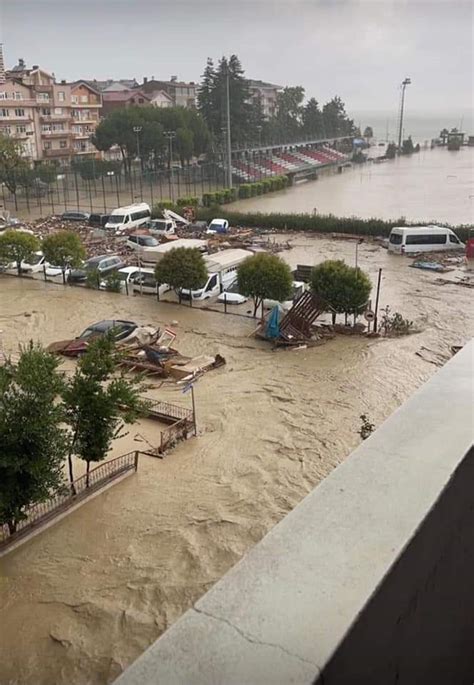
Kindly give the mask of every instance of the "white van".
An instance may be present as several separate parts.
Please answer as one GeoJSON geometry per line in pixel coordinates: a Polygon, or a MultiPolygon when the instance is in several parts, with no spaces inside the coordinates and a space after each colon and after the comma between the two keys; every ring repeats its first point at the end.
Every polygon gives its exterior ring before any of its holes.
{"type": "Polygon", "coordinates": [[[394,227],[391,231],[388,244],[388,251],[397,254],[402,254],[424,252],[433,252],[454,249],[463,249],[465,244],[461,242],[451,229],[429,225],[431,226],[407,227],[394,227]]]}
{"type": "Polygon", "coordinates": [[[135,251],[142,263],[155,264],[162,259],[163,256],[172,250],[183,247],[197,249],[203,252],[207,249],[207,241],[198,239],[188,239],[184,238],[182,239],[170,240],[169,242],[163,243],[155,247],[142,247],[135,251]]]}
{"type": "Polygon", "coordinates": [[[148,222],[151,217],[151,213],[149,205],[146,203],[138,203],[131,205],[117,208],[112,211],[105,226],[106,229],[114,230],[118,236],[126,230],[138,227],[148,222]]]}
{"type": "MultiPolygon", "coordinates": [[[[131,284],[132,292],[142,294],[151,294],[156,295],[157,282],[155,276],[155,270],[151,268],[140,268],[134,275],[131,280],[131,284]]],[[[161,296],[170,290],[170,287],[166,284],[161,284],[159,287],[159,295],[161,296]]]]}
{"type": "Polygon", "coordinates": [[[193,300],[202,300],[207,299],[219,294],[224,290],[236,279],[238,266],[249,257],[253,256],[252,252],[242,249],[227,249],[205,257],[206,266],[208,271],[208,276],[206,282],[203,287],[190,292],[188,289],[183,289],[181,293],[183,299],[187,299],[191,296],[193,300]]]}

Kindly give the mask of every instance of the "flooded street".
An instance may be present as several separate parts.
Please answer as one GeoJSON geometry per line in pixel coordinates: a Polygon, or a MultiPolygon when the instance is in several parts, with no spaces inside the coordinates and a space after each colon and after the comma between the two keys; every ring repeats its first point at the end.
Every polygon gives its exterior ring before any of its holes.
{"type": "Polygon", "coordinates": [[[472,223],[474,214],[474,147],[464,147],[457,152],[449,152],[446,148],[422,149],[420,153],[398,158],[379,164],[365,164],[346,169],[340,174],[321,175],[319,180],[300,183],[284,191],[240,201],[231,204],[232,210],[241,211],[311,213],[316,209],[318,213],[367,218],[374,217],[388,219],[396,219],[403,216],[412,221],[426,221],[435,220],[453,224],[472,223]]]}
{"type": "MultiPolygon", "coordinates": [[[[153,297],[130,297],[1,276],[0,327],[5,351],[16,351],[18,344],[31,338],[47,343],[79,334],[89,323],[105,318],[122,318],[161,325],[178,321],[176,346],[184,355],[220,354],[228,360],[226,366],[204,376],[195,386],[199,437],[181,444],[163,460],[141,456],[138,473],[120,482],[0,561],[0,685],[99,685],[108,684],[359,444],[360,414],[365,413],[377,427],[451,355],[450,345],[462,344],[474,335],[473,290],[455,285],[436,285],[436,274],[409,268],[410,260],[393,256],[372,242],[359,246],[359,265],[368,272],[375,286],[379,266],[383,268],[381,303],[413,320],[420,332],[400,339],[367,339],[339,336],[316,349],[273,352],[267,344],[248,336],[255,329],[255,320],[157,302],[153,297]]],[[[292,249],[281,254],[293,267],[338,257],[354,264],[355,244],[298,234],[290,236],[292,249]]],[[[316,189],[331,188],[343,199],[346,178],[356,179],[358,170],[316,182],[316,189]]],[[[152,396],[189,406],[190,398],[173,385],[152,391],[152,396]]],[[[113,455],[140,448],[141,426],[131,426],[126,441],[114,446],[113,455]]],[[[264,211],[279,209],[267,205],[285,196],[248,201],[264,211]]],[[[435,218],[442,204],[440,197],[433,208],[427,202],[427,216],[435,218]]],[[[388,197],[378,187],[372,195],[382,204],[388,197]]],[[[296,195],[313,186],[308,184],[288,191],[296,195]]],[[[291,211],[308,211],[303,200],[291,211]]],[[[445,205],[457,209],[465,206],[462,200],[445,205]]],[[[311,203],[325,212],[322,198],[311,203]]],[[[375,205],[367,214],[383,215],[375,205]]],[[[365,215],[356,204],[350,213],[365,215]]],[[[415,158],[396,162],[418,164],[415,158]]],[[[451,214],[449,221],[467,220],[451,214]]]]}

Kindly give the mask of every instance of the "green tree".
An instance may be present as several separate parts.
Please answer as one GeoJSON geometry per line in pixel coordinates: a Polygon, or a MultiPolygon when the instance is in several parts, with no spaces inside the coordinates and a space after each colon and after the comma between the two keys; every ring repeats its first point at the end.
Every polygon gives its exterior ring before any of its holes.
{"type": "Polygon", "coordinates": [[[15,262],[19,277],[21,274],[21,262],[30,260],[35,252],[39,250],[40,245],[38,239],[33,235],[21,231],[11,230],[6,230],[0,237],[0,261],[5,264],[15,262]]]}
{"type": "Polygon", "coordinates": [[[326,137],[335,137],[354,134],[355,128],[353,120],[349,119],[345,110],[345,106],[340,97],[336,96],[323,106],[323,125],[326,137]]]}
{"type": "Polygon", "coordinates": [[[16,194],[18,186],[22,185],[21,181],[25,179],[28,175],[30,170],[29,164],[22,156],[22,147],[20,142],[12,138],[0,134],[0,184],[4,183],[5,185],[12,194],[16,194]]]}
{"type": "Polygon", "coordinates": [[[323,137],[323,128],[322,113],[319,107],[319,105],[315,98],[310,98],[302,110],[302,115],[303,129],[306,134],[319,138],[323,137]]]}
{"type": "Polygon", "coordinates": [[[83,244],[80,238],[77,234],[70,231],[59,231],[45,237],[42,243],[42,250],[47,262],[61,268],[63,275],[63,281],[65,284],[65,273],[67,268],[75,268],[79,266],[85,258],[86,254],[83,244]]]}
{"type": "Polygon", "coordinates": [[[327,260],[313,268],[311,274],[311,285],[312,291],[327,303],[328,310],[332,311],[333,323],[335,323],[337,312],[346,314],[352,313],[356,315],[361,313],[366,307],[372,287],[369,277],[358,268],[350,267],[341,260],[327,260]]]}
{"type": "Polygon", "coordinates": [[[282,92],[278,93],[277,98],[277,109],[276,120],[279,127],[286,137],[290,139],[295,139],[300,131],[303,115],[303,103],[305,92],[303,86],[296,86],[292,87],[285,87],[282,92]]]}
{"type": "Polygon", "coordinates": [[[252,298],[254,303],[254,311],[252,315],[256,316],[258,308],[265,298],[283,302],[292,292],[292,276],[290,268],[281,258],[276,255],[260,253],[246,259],[238,268],[238,280],[239,292],[252,298]]]}
{"type": "Polygon", "coordinates": [[[208,275],[206,266],[202,255],[197,249],[189,248],[175,248],[163,256],[156,266],[155,271],[157,282],[161,284],[167,284],[174,289],[181,302],[181,293],[183,289],[195,290],[201,287],[205,284],[208,275]]]}
{"type": "Polygon", "coordinates": [[[213,132],[217,131],[220,121],[220,114],[215,108],[216,72],[212,58],[207,58],[206,66],[203,73],[202,79],[198,93],[198,109],[210,130],[213,132]]]}
{"type": "Polygon", "coordinates": [[[372,127],[371,126],[367,126],[364,131],[363,137],[369,142],[374,136],[372,127]]]}
{"type": "Polygon", "coordinates": [[[31,342],[27,347],[22,348],[18,365],[8,362],[0,367],[0,524],[8,524],[10,533],[14,533],[20,520],[25,519],[25,511],[30,506],[45,501],[63,485],[63,464],[66,453],[66,435],[62,425],[64,416],[61,405],[55,401],[63,386],[63,381],[57,371],[59,360],[31,342]]]}
{"type": "Polygon", "coordinates": [[[90,463],[102,461],[106,455],[114,438],[119,437],[124,424],[134,423],[145,406],[138,396],[141,388],[139,379],[129,380],[122,376],[117,377],[115,374],[120,356],[115,347],[113,332],[91,342],[87,350],[79,361],[73,377],[67,381],[62,393],[66,419],[70,433],[68,461],[71,486],[74,480],[72,461],[72,454],[86,461],[87,467],[86,487],[89,486],[90,463]]]}
{"type": "Polygon", "coordinates": [[[184,167],[185,162],[189,162],[192,157],[193,151],[193,134],[191,130],[187,128],[178,128],[176,132],[176,149],[180,159],[182,167],[184,167]]]}

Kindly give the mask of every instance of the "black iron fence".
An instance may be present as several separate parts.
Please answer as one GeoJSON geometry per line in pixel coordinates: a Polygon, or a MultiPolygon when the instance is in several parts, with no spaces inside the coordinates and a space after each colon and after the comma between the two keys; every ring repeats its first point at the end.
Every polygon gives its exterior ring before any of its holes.
{"type": "Polygon", "coordinates": [[[7,524],[0,525],[0,551],[19,539],[25,536],[34,529],[45,524],[93,493],[127,472],[132,470],[137,471],[139,452],[134,451],[105,462],[92,469],[86,474],[74,481],[74,488],[68,485],[45,501],[31,506],[25,513],[25,518],[16,523],[15,531],[11,531],[7,524]]]}

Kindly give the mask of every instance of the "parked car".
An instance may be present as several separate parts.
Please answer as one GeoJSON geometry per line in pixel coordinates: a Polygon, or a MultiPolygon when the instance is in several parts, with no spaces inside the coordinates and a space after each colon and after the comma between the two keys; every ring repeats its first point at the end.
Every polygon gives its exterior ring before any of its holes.
{"type": "MultiPolygon", "coordinates": [[[[46,269],[46,275],[49,277],[53,277],[62,276],[63,271],[62,267],[54,265],[49,265],[46,269]]],[[[65,271],[65,277],[67,278],[71,270],[70,268],[66,268],[65,271]]]]}
{"type": "Polygon", "coordinates": [[[89,225],[93,227],[97,227],[101,228],[105,226],[108,220],[109,216],[108,214],[100,214],[94,213],[89,215],[89,225]]]}
{"type": "Polygon", "coordinates": [[[217,218],[212,220],[209,224],[206,232],[209,234],[220,234],[227,233],[229,228],[229,222],[225,219],[219,219],[217,218]]]}
{"type": "Polygon", "coordinates": [[[104,320],[97,323],[92,324],[85,329],[76,340],[84,340],[103,336],[112,330],[114,331],[114,338],[118,341],[123,341],[132,336],[138,327],[138,324],[134,322],[125,320],[104,320]]]}
{"type": "Polygon", "coordinates": [[[148,229],[152,235],[162,236],[175,235],[176,223],[172,219],[152,219],[143,226],[148,229]]]}
{"type": "MultiPolygon", "coordinates": [[[[156,290],[157,282],[155,276],[155,270],[151,268],[143,268],[131,278],[131,287],[133,292],[141,294],[156,294],[156,290]]],[[[166,284],[161,284],[159,288],[159,294],[160,296],[169,291],[170,287],[166,284]]]]}
{"type": "Polygon", "coordinates": [[[288,300],[281,302],[275,300],[265,299],[263,303],[264,308],[268,309],[272,309],[276,305],[280,305],[284,311],[289,311],[298,297],[309,288],[309,284],[305,283],[301,281],[293,281],[292,292],[291,296],[288,300]]]}
{"type": "MultiPolygon", "coordinates": [[[[133,278],[140,272],[140,267],[136,266],[128,266],[121,268],[117,271],[117,275],[121,282],[121,291],[127,291],[127,284],[130,288],[133,278]]],[[[100,282],[100,289],[106,289],[107,285],[106,281],[104,280],[100,282]]]]}
{"type": "Polygon", "coordinates": [[[68,276],[68,282],[81,282],[86,280],[88,273],[94,270],[98,270],[99,277],[103,277],[111,273],[124,267],[125,265],[121,257],[114,255],[103,255],[91,258],[86,261],[81,268],[71,270],[68,276]]]}
{"type": "Polygon", "coordinates": [[[29,261],[22,260],[20,267],[21,271],[25,273],[33,273],[42,272],[44,267],[48,265],[42,252],[39,251],[34,253],[29,261]]]}
{"type": "Polygon", "coordinates": [[[242,304],[246,302],[249,298],[239,293],[238,285],[238,280],[236,279],[228,286],[229,287],[225,290],[218,296],[217,301],[222,303],[227,302],[227,304],[242,304]]]}
{"type": "Polygon", "coordinates": [[[149,235],[144,235],[137,234],[133,235],[129,235],[126,242],[126,246],[134,250],[138,250],[143,247],[156,247],[159,245],[159,241],[155,238],[149,235]]]}
{"type": "Polygon", "coordinates": [[[66,211],[61,215],[61,219],[65,221],[69,221],[88,222],[90,217],[90,213],[79,211],[66,211]]]}

